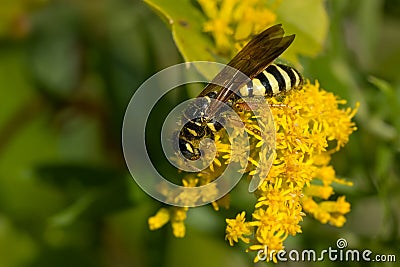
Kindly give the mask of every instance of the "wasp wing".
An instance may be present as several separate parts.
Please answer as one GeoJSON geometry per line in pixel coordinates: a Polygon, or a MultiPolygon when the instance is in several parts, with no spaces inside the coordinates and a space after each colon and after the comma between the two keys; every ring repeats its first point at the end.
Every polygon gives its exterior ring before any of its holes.
{"type": "Polygon", "coordinates": [[[248,43],[244,47],[228,64],[228,67],[223,68],[209,84],[204,89],[199,95],[199,97],[205,96],[211,92],[216,92],[217,94],[216,99],[222,102],[227,101],[249,78],[251,79],[258,75],[261,72],[290,46],[296,35],[284,36],[284,31],[281,24],[279,24],[269,28],[257,35],[248,43]]]}

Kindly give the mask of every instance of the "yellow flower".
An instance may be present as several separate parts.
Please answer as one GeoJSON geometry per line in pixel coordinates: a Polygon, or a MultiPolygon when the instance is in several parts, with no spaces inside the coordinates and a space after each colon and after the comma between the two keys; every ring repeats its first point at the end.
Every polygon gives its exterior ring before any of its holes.
{"type": "Polygon", "coordinates": [[[155,230],[160,228],[167,223],[170,219],[170,214],[167,208],[161,208],[156,214],[156,215],[149,218],[148,221],[149,226],[150,230],[155,230]]]}
{"type": "Polygon", "coordinates": [[[268,4],[262,0],[248,0],[244,1],[234,0],[219,0],[215,1],[211,0],[197,0],[208,20],[204,23],[203,30],[210,33],[214,39],[216,48],[218,53],[229,56],[233,55],[245,42],[249,40],[251,36],[258,33],[275,23],[276,19],[276,15],[274,12],[279,5],[280,1],[272,1],[272,4],[268,4]]]}
{"type": "Polygon", "coordinates": [[[156,214],[156,215],[149,218],[148,222],[150,230],[155,230],[160,228],[170,221],[174,236],[180,238],[185,236],[185,227],[184,222],[186,219],[186,213],[189,208],[177,207],[169,207],[167,208],[161,208],[156,214]]]}
{"type": "Polygon", "coordinates": [[[236,243],[240,240],[239,239],[246,243],[249,243],[250,239],[245,236],[251,235],[252,231],[251,232],[251,227],[249,223],[245,222],[245,213],[243,210],[243,212],[237,215],[235,219],[226,219],[227,226],[226,229],[226,234],[225,239],[229,241],[230,245],[233,246],[235,241],[236,243]]]}
{"type": "MultiPolygon", "coordinates": [[[[239,162],[250,178],[256,174],[260,174],[258,167],[272,162],[271,170],[263,176],[264,180],[254,193],[257,198],[251,220],[246,222],[244,211],[237,214],[236,219],[226,219],[226,238],[231,246],[240,241],[248,244],[247,252],[257,252],[266,247],[270,250],[281,250],[285,240],[289,235],[294,236],[302,232],[300,223],[306,214],[313,216],[318,221],[340,227],[346,222],[345,216],[350,210],[350,205],[342,195],[335,201],[330,200],[334,194],[334,184],[338,183],[351,186],[351,183],[337,177],[334,168],[330,165],[331,155],[347,143],[348,136],[357,129],[351,120],[358,109],[341,109],[340,105],[346,103],[332,94],[320,88],[318,82],[312,84],[307,81],[301,89],[292,91],[283,96],[268,98],[274,122],[261,120],[247,111],[239,111],[238,113],[246,128],[232,131],[232,136],[227,136],[226,132],[222,131],[215,134],[216,157],[210,167],[197,174],[188,174],[183,180],[183,186],[190,187],[204,185],[216,180],[230,162],[239,162]],[[270,123],[275,126],[276,150],[273,154],[267,155],[269,148],[262,148],[264,143],[269,144],[261,136],[262,131],[271,131],[270,123]],[[231,143],[243,137],[246,131],[249,139],[247,144],[240,140],[236,151],[231,151],[231,143]],[[249,157],[245,162],[240,156],[249,151],[249,157]]],[[[150,229],[158,229],[170,220],[174,236],[183,237],[185,233],[186,208],[172,207],[168,209],[163,208],[153,217],[149,219],[150,229]]],[[[215,186],[201,191],[195,195],[177,195],[183,200],[199,199],[203,201],[217,195],[219,189],[215,186]]],[[[223,206],[228,207],[229,197],[224,197],[223,206]]],[[[219,210],[218,202],[212,202],[214,209],[219,210]]],[[[277,262],[276,255],[273,254],[270,260],[277,262]]],[[[261,117],[269,115],[261,113],[261,117]]],[[[258,256],[253,260],[258,262],[258,256]]]]}
{"type": "Polygon", "coordinates": [[[324,199],[328,199],[333,193],[333,188],[330,186],[311,185],[310,186],[305,188],[305,190],[304,190],[306,195],[311,196],[318,197],[324,199]]]}
{"type": "MultiPolygon", "coordinates": [[[[330,161],[330,155],[339,149],[348,141],[348,137],[356,128],[351,120],[357,109],[340,109],[339,105],[345,103],[332,94],[321,89],[318,83],[313,84],[306,82],[301,90],[296,90],[282,97],[276,97],[269,99],[275,124],[277,142],[276,147],[276,156],[269,174],[255,192],[258,199],[254,206],[253,219],[247,223],[253,227],[254,237],[247,251],[257,251],[267,246],[270,250],[283,248],[283,242],[290,235],[294,236],[302,231],[299,224],[307,213],[313,216],[322,223],[329,223],[338,227],[342,226],[345,221],[344,215],[350,211],[350,205],[343,196],[334,201],[318,201],[314,199],[328,199],[334,194],[333,183],[352,184],[336,177],[333,167],[329,165],[330,161]]],[[[259,135],[249,129],[259,129],[255,122],[243,116],[250,139],[251,149],[259,148],[259,135]]],[[[260,165],[259,159],[253,157],[248,160],[253,167],[248,168],[250,175],[254,174],[254,168],[260,165]]],[[[277,261],[273,256],[272,260],[277,261]]]]}
{"type": "Polygon", "coordinates": [[[305,197],[302,201],[304,210],[314,216],[318,220],[322,223],[329,223],[337,227],[342,227],[346,220],[344,215],[350,212],[350,203],[346,202],[345,197],[341,196],[335,201],[323,201],[319,203],[315,201],[310,197],[305,197]]]}
{"type": "MultiPolygon", "coordinates": [[[[283,241],[287,238],[287,234],[277,225],[273,225],[270,227],[259,227],[257,230],[255,235],[257,244],[249,246],[248,251],[258,251],[266,247],[267,247],[269,251],[276,251],[271,255],[267,255],[266,261],[270,261],[270,256],[274,257],[271,259],[276,263],[277,261],[276,256],[276,252],[284,248],[283,241]]],[[[254,258],[254,262],[257,262],[259,259],[258,255],[254,258]]]]}
{"type": "Polygon", "coordinates": [[[174,236],[176,237],[180,237],[180,238],[185,236],[185,227],[184,220],[185,220],[187,216],[186,217],[187,208],[172,208],[172,213],[173,215],[171,219],[171,224],[173,231],[174,236]]]}
{"type": "Polygon", "coordinates": [[[175,222],[171,222],[172,229],[173,231],[173,235],[178,238],[181,238],[185,236],[185,225],[183,221],[179,221],[175,222]]]}

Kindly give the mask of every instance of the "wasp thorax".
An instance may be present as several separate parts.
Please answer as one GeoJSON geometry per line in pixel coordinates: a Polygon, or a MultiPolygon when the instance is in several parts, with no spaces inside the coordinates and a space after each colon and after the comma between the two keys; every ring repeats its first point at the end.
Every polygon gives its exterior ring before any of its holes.
{"type": "Polygon", "coordinates": [[[183,136],[188,140],[197,140],[202,138],[206,135],[208,130],[207,127],[207,119],[204,117],[198,117],[187,122],[183,127],[181,131],[181,136],[183,136]]]}

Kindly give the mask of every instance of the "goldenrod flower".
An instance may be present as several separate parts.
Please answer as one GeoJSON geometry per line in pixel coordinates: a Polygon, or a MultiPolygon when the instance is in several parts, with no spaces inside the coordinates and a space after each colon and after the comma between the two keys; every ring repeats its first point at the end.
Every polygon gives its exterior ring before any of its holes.
{"type": "Polygon", "coordinates": [[[169,207],[167,208],[162,208],[157,212],[155,216],[148,218],[148,222],[150,230],[156,230],[160,228],[170,221],[172,227],[173,233],[175,237],[184,237],[185,233],[185,227],[184,222],[186,218],[186,213],[188,209],[179,207],[169,207]]]}
{"type": "Polygon", "coordinates": [[[156,214],[155,216],[149,218],[148,221],[149,226],[150,230],[155,230],[160,228],[167,223],[170,219],[170,215],[169,210],[165,208],[161,208],[156,214]]]}
{"type": "MultiPolygon", "coordinates": [[[[307,82],[301,90],[296,90],[287,94],[282,101],[281,96],[269,99],[275,124],[277,141],[275,158],[271,169],[264,182],[260,185],[255,193],[258,197],[253,214],[253,220],[249,222],[253,229],[255,238],[247,251],[256,251],[262,249],[266,246],[272,250],[280,250],[283,246],[283,241],[290,235],[301,233],[301,228],[299,224],[307,213],[313,216],[322,223],[329,223],[338,227],[342,226],[345,221],[344,215],[350,211],[350,205],[343,196],[334,201],[322,201],[318,202],[314,199],[328,200],[334,193],[332,183],[352,184],[336,177],[333,167],[329,165],[330,155],[347,143],[348,137],[356,128],[351,120],[357,109],[340,109],[338,105],[346,103],[332,94],[321,89],[318,83],[312,84],[307,82]],[[317,180],[321,181],[314,184],[317,180]]],[[[259,165],[259,161],[254,159],[248,159],[254,166],[259,165]]],[[[255,262],[259,260],[256,256],[255,262]]]]}
{"type": "Polygon", "coordinates": [[[280,0],[275,1],[267,7],[265,1],[261,0],[249,0],[245,1],[235,0],[221,0],[217,1],[203,0],[198,0],[199,3],[204,13],[208,19],[204,25],[203,30],[210,33],[214,39],[217,52],[223,55],[233,55],[251,36],[260,32],[275,23],[276,19],[276,15],[274,12],[279,5],[280,0]]]}
{"type": "Polygon", "coordinates": [[[235,219],[226,219],[227,226],[226,231],[226,235],[225,239],[229,241],[230,245],[233,246],[235,241],[236,243],[240,240],[239,239],[248,244],[250,240],[247,236],[251,235],[252,233],[251,227],[249,223],[245,222],[245,213],[244,211],[237,215],[235,219]]]}
{"type": "MultiPolygon", "coordinates": [[[[266,247],[270,250],[278,251],[283,248],[283,243],[289,235],[293,236],[302,232],[300,224],[303,217],[309,214],[322,223],[329,223],[340,228],[346,221],[345,215],[350,211],[350,204],[346,201],[344,196],[338,197],[336,201],[329,200],[335,194],[333,186],[336,182],[351,187],[351,183],[337,177],[330,163],[331,155],[347,143],[349,136],[356,128],[352,119],[358,109],[340,108],[345,102],[334,95],[320,88],[319,83],[312,84],[307,81],[301,89],[292,91],[283,96],[274,97],[267,100],[270,106],[275,127],[276,149],[275,154],[267,156],[260,143],[266,141],[261,138],[260,133],[269,127],[257,123],[255,116],[246,111],[237,112],[245,125],[245,129],[234,129],[230,137],[222,131],[216,134],[216,142],[217,158],[209,168],[197,174],[190,174],[184,178],[183,184],[190,187],[208,184],[216,179],[228,164],[241,160],[240,154],[250,150],[248,161],[240,163],[250,177],[256,173],[255,169],[266,162],[272,160],[272,167],[259,187],[254,193],[257,198],[251,220],[246,221],[244,211],[238,213],[235,219],[227,219],[226,238],[231,246],[240,241],[249,244],[247,250],[256,252],[266,247]],[[250,143],[239,145],[239,151],[231,151],[231,145],[236,139],[231,136],[242,136],[245,131],[248,135],[250,143]]],[[[185,234],[184,222],[187,209],[172,207],[168,210],[163,208],[153,217],[149,219],[150,229],[157,229],[171,220],[174,236],[181,237],[185,234]]],[[[216,186],[195,196],[179,196],[181,197],[206,199],[218,193],[216,186]]],[[[219,209],[218,203],[213,203],[215,211],[219,209]]],[[[272,261],[276,262],[276,257],[272,254],[272,261]]],[[[260,260],[255,256],[254,261],[260,260]]]]}

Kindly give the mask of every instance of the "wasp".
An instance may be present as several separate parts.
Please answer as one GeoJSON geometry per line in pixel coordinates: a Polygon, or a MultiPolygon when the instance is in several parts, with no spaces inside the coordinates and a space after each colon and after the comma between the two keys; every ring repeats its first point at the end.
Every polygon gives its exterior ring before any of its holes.
{"type": "Polygon", "coordinates": [[[277,58],[290,46],[294,39],[295,35],[284,36],[284,31],[280,23],[267,29],[257,35],[245,45],[231,61],[216,76],[203,90],[198,97],[203,97],[206,99],[201,106],[192,106],[185,111],[186,117],[196,118],[191,119],[184,125],[179,133],[179,147],[181,152],[186,159],[193,160],[198,160],[201,156],[201,152],[198,146],[200,140],[207,137],[213,139],[215,133],[222,129],[222,125],[215,120],[212,116],[221,108],[217,105],[211,103],[211,98],[226,103],[231,106],[241,101],[239,99],[261,96],[268,98],[281,94],[293,89],[300,88],[303,83],[302,77],[298,71],[289,66],[281,64],[274,64],[273,61],[277,58]]]}

